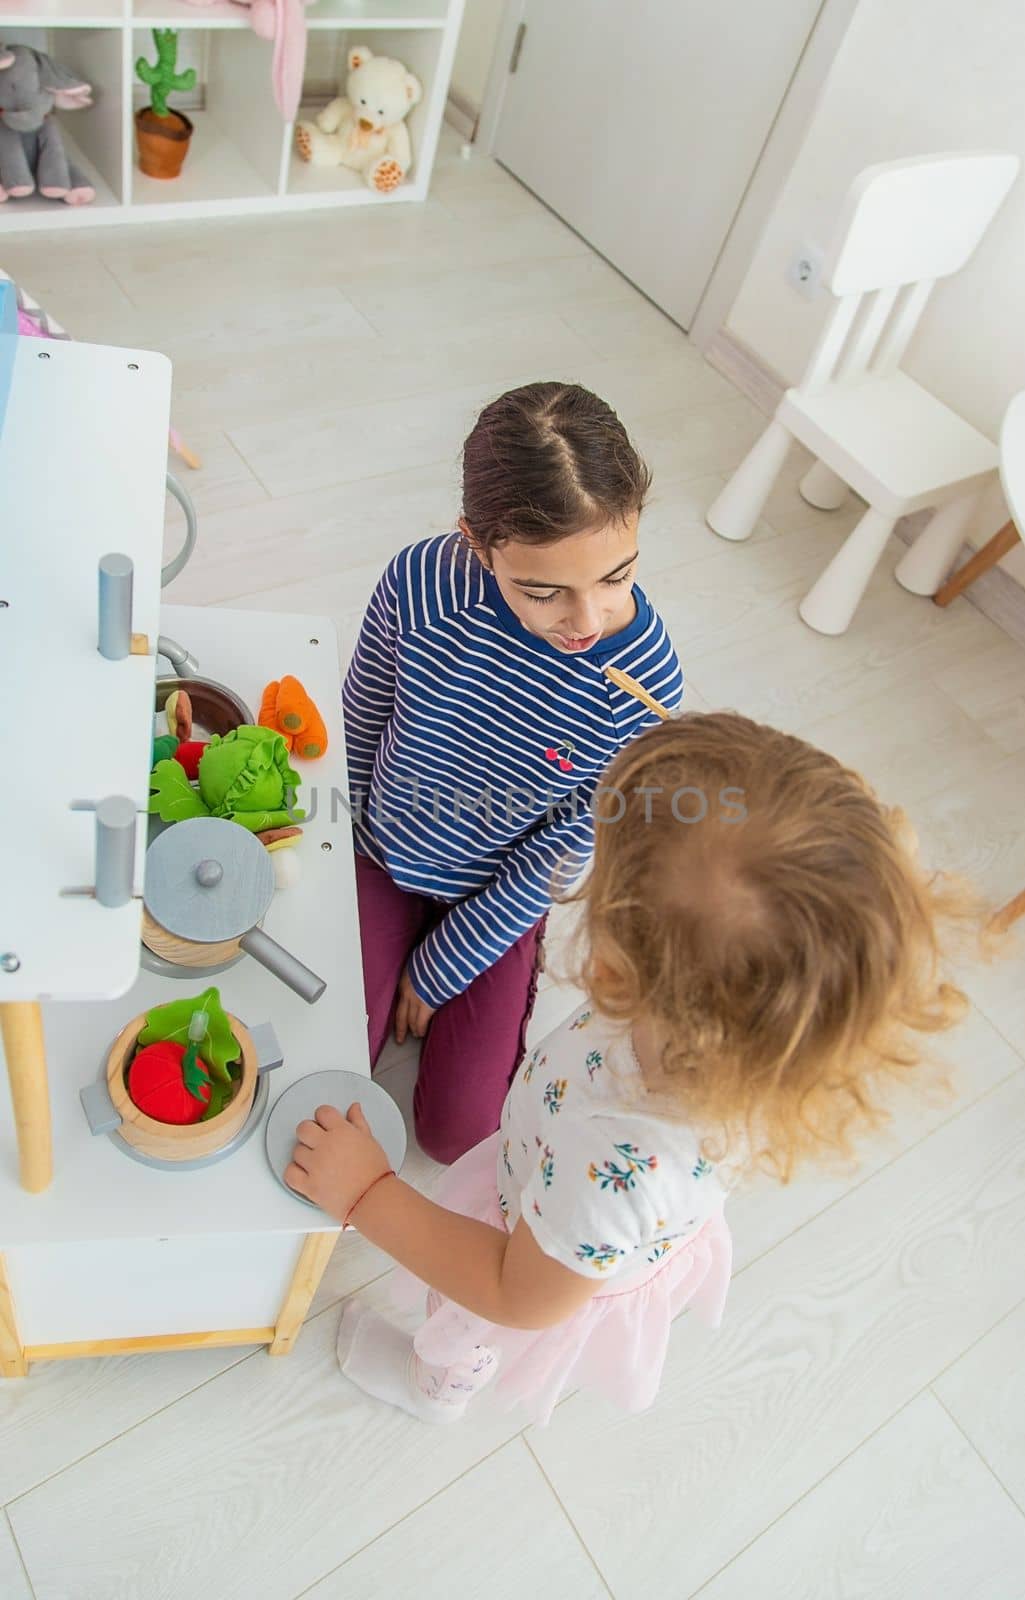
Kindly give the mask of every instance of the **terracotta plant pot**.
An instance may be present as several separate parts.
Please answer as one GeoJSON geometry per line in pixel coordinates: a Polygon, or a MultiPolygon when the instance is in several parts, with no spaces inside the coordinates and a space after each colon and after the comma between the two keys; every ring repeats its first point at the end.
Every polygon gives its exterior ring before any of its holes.
{"type": "Polygon", "coordinates": [[[146,1017],[142,1014],[134,1018],[121,1030],[108,1055],[106,1066],[107,1089],[114,1107],[121,1117],[120,1136],[143,1153],[166,1161],[193,1160],[221,1149],[233,1139],[245,1122],[251,1108],[256,1088],[259,1064],[252,1036],[237,1018],[229,1014],[233,1034],[241,1049],[242,1073],[234,1096],[219,1114],[207,1120],[185,1125],[163,1123],[146,1115],[130,1099],[126,1081],[126,1070],[134,1055],[138,1036],[145,1025],[146,1017]]]}
{"type": "Polygon", "coordinates": [[[194,128],[190,118],[179,112],[171,111],[166,118],[158,117],[152,107],[145,107],[136,112],[135,119],[140,170],[146,175],[161,180],[175,179],[179,176],[188,151],[194,128]]]}

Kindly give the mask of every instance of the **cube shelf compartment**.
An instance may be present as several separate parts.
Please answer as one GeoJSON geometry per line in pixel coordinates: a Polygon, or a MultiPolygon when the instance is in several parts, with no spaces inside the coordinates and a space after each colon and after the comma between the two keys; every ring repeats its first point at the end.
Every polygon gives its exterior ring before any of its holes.
{"type": "Polygon", "coordinates": [[[75,208],[37,197],[0,204],[0,234],[107,224],[263,213],[349,205],[384,205],[426,199],[465,0],[319,0],[306,11],[309,40],[302,118],[311,117],[344,78],[346,48],[359,43],[400,59],[423,81],[424,96],[407,120],[413,146],[413,169],[405,184],[387,196],[369,190],[361,176],[343,169],[314,168],[295,154],[293,124],[283,124],[271,92],[271,45],[252,34],[245,6],[226,0],[196,6],[185,0],[5,0],[0,0],[0,44],[24,43],[47,51],[93,84],[94,105],[87,111],[57,114],[68,150],[98,191],[93,204],[75,208]],[[147,178],[137,166],[133,117],[143,90],[135,78],[134,63],[140,54],[152,55],[152,28],[178,28],[180,63],[196,64],[203,108],[178,100],[196,129],[181,177],[168,181],[147,178]]]}

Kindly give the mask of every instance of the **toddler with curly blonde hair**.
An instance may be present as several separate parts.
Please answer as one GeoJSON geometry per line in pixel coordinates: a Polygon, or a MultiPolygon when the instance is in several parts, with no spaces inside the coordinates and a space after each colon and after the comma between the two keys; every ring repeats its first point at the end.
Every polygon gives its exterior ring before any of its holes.
{"type": "Polygon", "coordinates": [[[613,760],[594,799],[595,851],[591,872],[571,897],[581,909],[579,973],[589,1000],[528,1056],[509,1090],[499,1132],[460,1158],[430,1201],[396,1178],[359,1112],[324,1109],[301,1127],[288,1182],[387,1251],[428,1289],[427,1318],[414,1339],[356,1303],[346,1310],[338,1343],[343,1372],[364,1390],[429,1421],[455,1421],[484,1383],[545,1422],[566,1386],[591,1385],[630,1411],[649,1405],[657,1392],[672,1318],[687,1305],[717,1324],[726,1298],[732,1251],[723,1209],[729,1187],[747,1171],[766,1170],[785,1183],[801,1161],[850,1154],[858,1135],[884,1120],[886,1080],[911,1074],[922,1060],[918,1037],[950,1027],[964,1011],[965,996],[943,977],[943,929],[974,913],[957,887],[921,871],[904,815],[883,806],[858,774],[800,740],[731,713],[684,715],[641,735],[613,760]]]}

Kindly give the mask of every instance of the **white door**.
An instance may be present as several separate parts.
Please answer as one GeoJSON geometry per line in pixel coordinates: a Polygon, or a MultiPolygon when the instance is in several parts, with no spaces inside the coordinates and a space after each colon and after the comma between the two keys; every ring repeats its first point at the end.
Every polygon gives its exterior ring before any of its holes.
{"type": "Polygon", "coordinates": [[[499,160],[680,325],[690,324],[821,5],[818,0],[525,0],[515,68],[507,79],[492,150],[499,160]]]}

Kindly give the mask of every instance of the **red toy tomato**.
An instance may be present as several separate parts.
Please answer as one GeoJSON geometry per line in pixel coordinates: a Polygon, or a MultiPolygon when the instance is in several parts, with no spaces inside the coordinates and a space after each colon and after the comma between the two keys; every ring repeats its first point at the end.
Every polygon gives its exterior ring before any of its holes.
{"type": "Polygon", "coordinates": [[[189,780],[195,782],[198,778],[198,767],[201,758],[207,748],[206,741],[190,741],[179,744],[173,758],[183,767],[189,780]]]}
{"type": "Polygon", "coordinates": [[[201,1118],[210,1097],[211,1087],[209,1083],[201,1084],[199,1090],[203,1100],[195,1098],[185,1085],[182,1064],[186,1051],[184,1046],[171,1040],[147,1045],[138,1052],[128,1068],[127,1081],[129,1094],[134,1104],[147,1115],[160,1122],[180,1125],[194,1123],[201,1118]]]}

